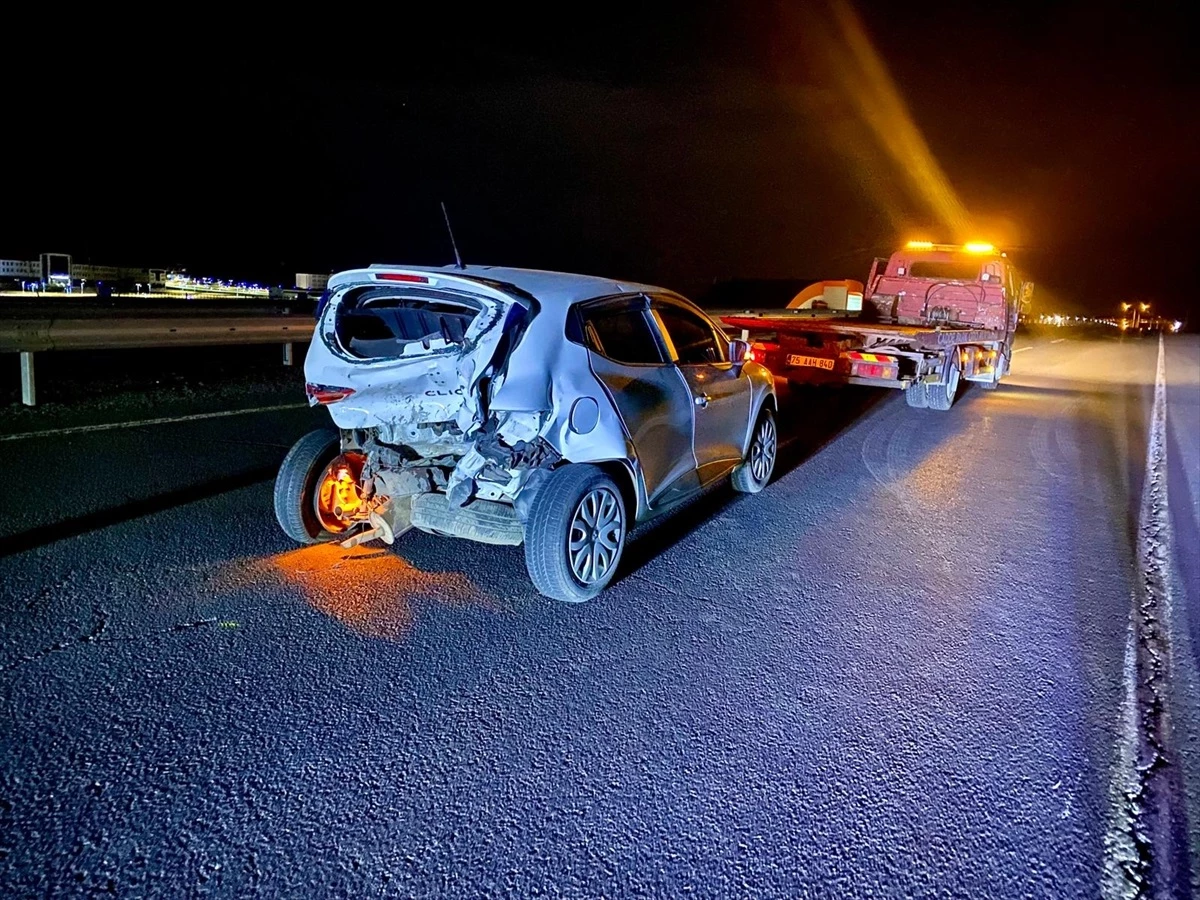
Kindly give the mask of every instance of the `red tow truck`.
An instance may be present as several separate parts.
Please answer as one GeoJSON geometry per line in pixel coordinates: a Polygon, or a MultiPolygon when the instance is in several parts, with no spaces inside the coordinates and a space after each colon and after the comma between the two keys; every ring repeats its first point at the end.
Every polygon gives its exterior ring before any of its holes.
{"type": "Polygon", "coordinates": [[[910,407],[949,410],[963,379],[993,390],[1010,368],[1013,340],[1020,312],[1028,302],[1034,285],[1022,279],[1005,253],[986,243],[954,245],[912,240],[888,258],[875,259],[865,288],[857,281],[821,281],[800,292],[784,310],[718,311],[720,319],[752,342],[751,356],[787,382],[821,384],[840,383],[903,389],[910,407]]]}

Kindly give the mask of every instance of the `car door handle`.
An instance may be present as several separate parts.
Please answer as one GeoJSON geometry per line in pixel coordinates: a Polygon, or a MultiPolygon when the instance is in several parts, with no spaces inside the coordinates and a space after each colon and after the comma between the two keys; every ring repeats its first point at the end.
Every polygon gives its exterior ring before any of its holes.
{"type": "Polygon", "coordinates": [[[703,393],[698,395],[694,399],[695,405],[701,408],[706,408],[709,403],[710,398],[709,395],[703,393]]]}

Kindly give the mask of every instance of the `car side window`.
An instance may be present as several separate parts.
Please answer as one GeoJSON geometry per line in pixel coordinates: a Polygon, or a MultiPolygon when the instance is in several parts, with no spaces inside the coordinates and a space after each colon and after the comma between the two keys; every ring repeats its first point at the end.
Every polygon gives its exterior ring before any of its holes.
{"type": "Polygon", "coordinates": [[[639,365],[663,365],[666,361],[657,337],[644,308],[614,307],[609,306],[580,310],[584,341],[589,348],[607,358],[620,363],[639,365]]]}
{"type": "Polygon", "coordinates": [[[728,361],[728,344],[706,319],[680,306],[666,303],[656,303],[654,309],[673,345],[680,365],[724,363],[728,361]]]}

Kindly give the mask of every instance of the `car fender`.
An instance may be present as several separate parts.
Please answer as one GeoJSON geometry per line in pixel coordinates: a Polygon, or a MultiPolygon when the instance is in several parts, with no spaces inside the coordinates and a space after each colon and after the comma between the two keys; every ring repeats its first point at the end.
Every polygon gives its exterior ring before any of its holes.
{"type": "Polygon", "coordinates": [[[495,414],[540,411],[547,417],[541,435],[564,459],[572,462],[598,462],[623,458],[627,452],[628,442],[623,425],[604,388],[591,370],[587,349],[563,339],[560,332],[551,340],[541,340],[532,327],[519,348],[524,351],[536,349],[536,355],[514,352],[504,383],[493,392],[491,408],[495,414]]]}
{"type": "Polygon", "coordinates": [[[773,413],[778,415],[778,402],[773,375],[765,366],[755,362],[746,362],[745,367],[751,382],[751,393],[750,416],[742,446],[743,457],[748,454],[756,423],[764,406],[770,408],[773,413]]]}

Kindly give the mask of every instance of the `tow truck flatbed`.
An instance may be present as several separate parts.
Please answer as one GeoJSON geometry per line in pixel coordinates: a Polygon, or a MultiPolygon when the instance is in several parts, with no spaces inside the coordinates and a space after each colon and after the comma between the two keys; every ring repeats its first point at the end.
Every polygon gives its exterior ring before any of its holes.
{"type": "Polygon", "coordinates": [[[851,280],[816,282],[795,296],[787,309],[732,309],[710,310],[723,324],[751,342],[749,357],[770,369],[777,379],[793,383],[869,385],[904,390],[909,406],[947,411],[952,405],[961,380],[976,382],[986,389],[994,389],[1009,369],[1019,309],[1027,300],[1033,285],[1019,281],[1008,257],[988,244],[944,245],[915,240],[886,259],[876,259],[866,285],[851,280]]]}
{"type": "Polygon", "coordinates": [[[950,323],[921,325],[901,324],[864,320],[855,316],[837,315],[813,315],[805,310],[751,311],[716,310],[711,312],[730,328],[760,331],[775,326],[791,332],[827,332],[836,334],[874,336],[882,340],[899,337],[932,348],[942,348],[956,344],[990,342],[1003,339],[1003,333],[992,329],[950,323]]]}

